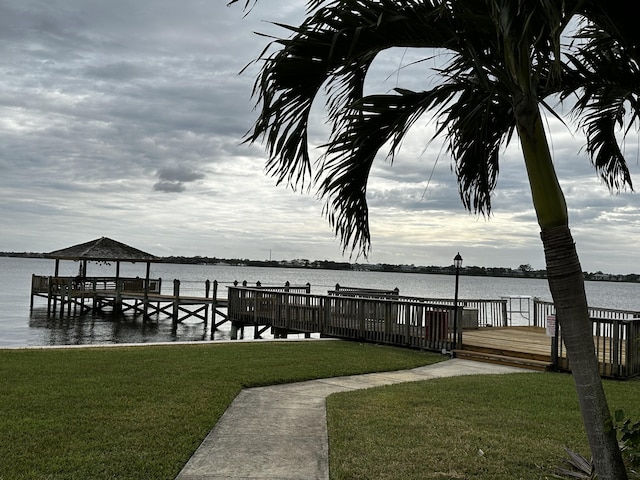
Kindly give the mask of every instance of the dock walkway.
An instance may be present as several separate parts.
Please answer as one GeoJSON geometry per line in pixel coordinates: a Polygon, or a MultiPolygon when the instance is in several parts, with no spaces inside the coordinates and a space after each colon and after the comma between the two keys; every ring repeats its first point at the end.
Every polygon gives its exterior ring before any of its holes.
{"type": "MultiPolygon", "coordinates": [[[[394,345],[448,353],[470,359],[532,368],[538,370],[571,370],[562,339],[562,330],[556,321],[552,303],[534,301],[535,315],[530,317],[532,324],[517,326],[510,323],[506,315],[505,300],[463,300],[457,305],[438,300],[400,296],[397,292],[391,293],[365,291],[331,292],[326,295],[312,295],[238,286],[228,288],[228,317],[236,331],[250,325],[256,330],[271,327],[276,334],[301,333],[394,345]]],[[[602,376],[622,379],[640,375],[640,319],[637,312],[590,308],[595,350],[598,357],[602,376]]]]}
{"type": "MultiPolygon", "coordinates": [[[[161,279],[44,277],[34,275],[32,281],[31,306],[35,297],[47,298],[47,315],[67,315],[107,310],[117,313],[131,312],[134,317],[140,315],[145,318],[165,316],[172,319],[174,332],[179,323],[190,319],[210,326],[211,334],[227,322],[231,325],[230,339],[244,338],[245,327],[253,329],[254,338],[259,338],[268,329],[275,338],[285,338],[290,334],[316,335],[394,345],[448,353],[465,358],[540,369],[570,370],[560,328],[555,321],[554,304],[533,299],[533,309],[527,317],[528,325],[515,326],[510,320],[507,299],[479,300],[467,299],[455,301],[400,296],[397,290],[380,290],[337,287],[324,295],[310,294],[310,285],[251,286],[235,283],[227,288],[226,297],[218,295],[218,282],[206,281],[204,296],[184,295],[180,292],[180,280],[173,280],[173,294],[162,294],[161,279]]],[[[640,374],[640,312],[595,308],[590,308],[594,340],[602,376],[616,378],[629,378],[640,374]]]]}

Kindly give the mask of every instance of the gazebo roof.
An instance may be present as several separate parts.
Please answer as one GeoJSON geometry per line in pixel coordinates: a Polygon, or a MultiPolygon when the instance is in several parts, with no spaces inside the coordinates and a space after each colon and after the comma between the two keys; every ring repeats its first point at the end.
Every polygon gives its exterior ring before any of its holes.
{"type": "Polygon", "coordinates": [[[67,260],[111,261],[143,262],[159,261],[159,258],[153,255],[129,246],[106,237],[102,237],[98,239],[51,252],[45,255],[46,258],[62,259],[67,260]]]}

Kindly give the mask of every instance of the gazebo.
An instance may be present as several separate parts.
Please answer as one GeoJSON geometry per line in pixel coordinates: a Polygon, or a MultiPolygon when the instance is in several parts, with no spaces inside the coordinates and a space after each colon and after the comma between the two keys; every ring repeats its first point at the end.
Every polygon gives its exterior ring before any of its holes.
{"type": "Polygon", "coordinates": [[[80,306],[81,312],[92,309],[85,304],[85,300],[93,301],[93,310],[100,302],[110,302],[117,312],[122,308],[122,292],[140,293],[146,309],[149,293],[160,294],[160,280],[150,280],[150,263],[161,261],[159,257],[106,237],[101,238],[45,254],[44,258],[55,259],[55,271],[52,277],[32,275],[31,304],[32,309],[34,296],[46,297],[48,301],[48,311],[55,311],[57,301],[61,302],[61,315],[65,302],[70,313],[71,305],[80,306]],[[87,277],[87,262],[115,262],[116,266],[115,277],[87,277]],[[146,265],[146,278],[122,278],[120,274],[120,262],[138,263],[143,261],[146,265]],[[61,260],[81,261],[77,277],[60,276],[59,268],[61,260]]]}
{"type": "Polygon", "coordinates": [[[55,259],[55,271],[54,276],[58,277],[59,271],[59,264],[60,260],[65,260],[82,261],[81,268],[81,276],[85,275],[87,262],[91,261],[100,262],[116,262],[116,279],[120,277],[120,262],[127,262],[133,263],[142,262],[146,262],[146,279],[148,282],[150,271],[150,262],[159,261],[158,257],[125,244],[106,237],[101,238],[48,253],[43,257],[55,259]]]}

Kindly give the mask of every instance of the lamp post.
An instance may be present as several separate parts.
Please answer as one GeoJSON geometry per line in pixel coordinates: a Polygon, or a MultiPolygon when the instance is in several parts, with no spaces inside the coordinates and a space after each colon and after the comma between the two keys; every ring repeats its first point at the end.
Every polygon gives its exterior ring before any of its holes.
{"type": "Polygon", "coordinates": [[[452,347],[452,351],[457,348],[458,334],[458,298],[459,276],[460,269],[462,265],[463,260],[459,252],[454,258],[455,274],[455,283],[454,306],[454,322],[453,329],[454,337],[452,347]]]}

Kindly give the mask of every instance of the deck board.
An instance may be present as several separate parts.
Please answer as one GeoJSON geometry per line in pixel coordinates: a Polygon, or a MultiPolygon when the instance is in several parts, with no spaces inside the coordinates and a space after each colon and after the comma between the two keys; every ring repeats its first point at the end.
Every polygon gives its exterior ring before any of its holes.
{"type": "MultiPolygon", "coordinates": [[[[473,330],[465,330],[463,333],[462,350],[469,352],[476,352],[480,354],[488,354],[547,362],[551,363],[551,343],[552,337],[548,336],[545,329],[534,327],[484,327],[473,330]]],[[[610,359],[612,344],[612,339],[603,336],[594,338],[601,374],[607,376],[621,376],[619,365],[624,365],[626,356],[626,346],[623,344],[618,347],[619,364],[612,365],[610,359]]],[[[570,370],[570,366],[566,354],[566,349],[562,348],[558,365],[559,369],[570,370]]]]}
{"type": "Polygon", "coordinates": [[[534,327],[484,327],[479,329],[469,330],[464,330],[462,338],[462,347],[469,350],[476,349],[492,350],[501,354],[516,353],[526,356],[539,357],[550,360],[551,352],[551,337],[547,336],[545,329],[534,327]]]}

